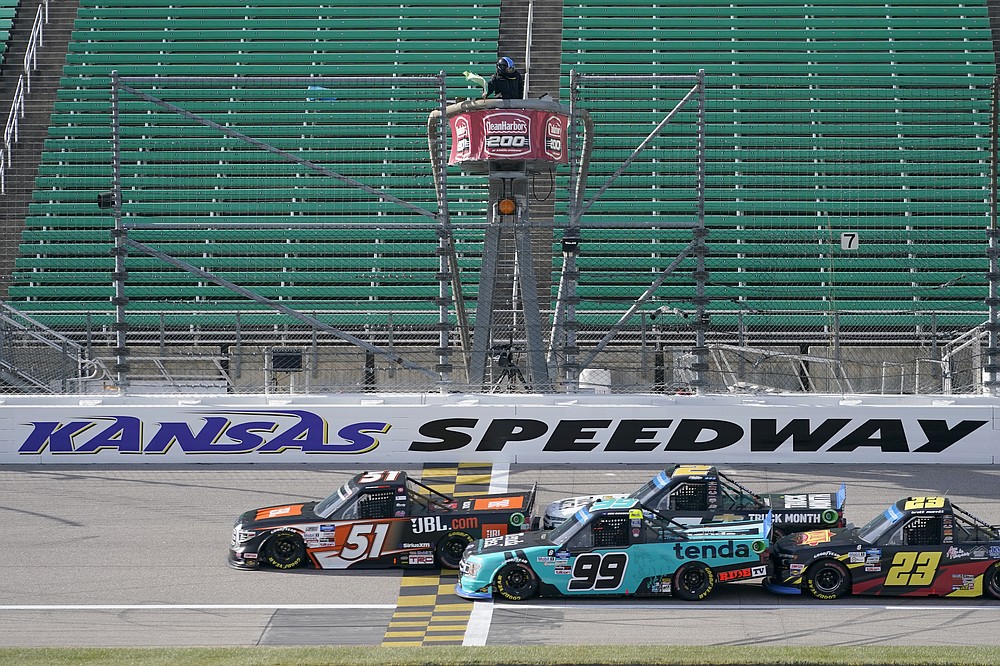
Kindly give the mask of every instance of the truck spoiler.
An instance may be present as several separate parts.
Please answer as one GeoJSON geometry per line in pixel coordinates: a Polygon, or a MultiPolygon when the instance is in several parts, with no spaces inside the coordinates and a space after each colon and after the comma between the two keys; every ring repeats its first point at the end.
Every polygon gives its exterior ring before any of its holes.
{"type": "Polygon", "coordinates": [[[529,515],[533,512],[536,497],[537,487],[537,480],[533,485],[529,493],[528,498],[527,504],[525,508],[525,514],[529,515]]]}
{"type": "Polygon", "coordinates": [[[537,486],[537,481],[535,481],[529,493],[527,504],[524,511],[525,515],[528,519],[526,523],[528,530],[538,530],[541,524],[541,517],[532,515],[536,498],[537,486]]]}

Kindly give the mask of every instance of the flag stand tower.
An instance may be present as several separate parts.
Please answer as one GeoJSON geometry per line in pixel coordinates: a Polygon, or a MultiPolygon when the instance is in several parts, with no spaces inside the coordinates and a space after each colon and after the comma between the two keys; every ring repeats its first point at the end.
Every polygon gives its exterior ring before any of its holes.
{"type": "Polygon", "coordinates": [[[567,138],[570,109],[552,100],[519,100],[469,100],[450,105],[445,109],[452,140],[448,164],[461,166],[467,172],[487,175],[489,183],[489,198],[476,312],[468,361],[470,386],[479,386],[486,390],[521,390],[545,393],[554,391],[546,358],[547,341],[542,320],[542,307],[532,254],[532,224],[528,206],[529,181],[534,173],[554,171],[556,164],[568,164],[567,138]],[[494,360],[501,371],[498,381],[491,382],[489,360],[494,360]],[[499,322],[498,312],[510,311],[514,318],[509,322],[499,322]],[[526,360],[526,379],[517,363],[522,351],[526,360]],[[509,255],[513,262],[502,260],[509,255]]]}

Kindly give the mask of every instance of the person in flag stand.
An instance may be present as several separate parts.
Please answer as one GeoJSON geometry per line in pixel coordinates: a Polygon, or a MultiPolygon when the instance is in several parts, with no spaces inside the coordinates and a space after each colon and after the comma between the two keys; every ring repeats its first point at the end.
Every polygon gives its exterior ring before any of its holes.
{"type": "Polygon", "coordinates": [[[484,99],[497,94],[501,99],[522,99],[524,95],[524,77],[516,68],[513,60],[508,57],[502,57],[497,60],[496,72],[489,80],[483,96],[484,99]]]}

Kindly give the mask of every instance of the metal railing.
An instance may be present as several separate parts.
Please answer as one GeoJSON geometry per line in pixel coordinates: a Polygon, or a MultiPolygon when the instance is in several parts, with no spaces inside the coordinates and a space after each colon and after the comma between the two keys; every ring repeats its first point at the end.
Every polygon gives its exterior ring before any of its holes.
{"type": "Polygon", "coordinates": [[[110,376],[104,364],[99,360],[90,358],[85,347],[44,325],[28,315],[5,303],[0,303],[0,381],[22,392],[31,393],[82,393],[87,385],[96,382],[110,386],[110,376]]]}
{"type": "Polygon", "coordinates": [[[39,47],[44,45],[44,32],[43,25],[48,23],[48,0],[44,0],[37,9],[35,18],[29,38],[27,47],[23,61],[24,73],[26,80],[26,86],[27,92],[30,92],[31,86],[31,72],[38,68],[38,59],[37,55],[39,47]]]}
{"type": "Polygon", "coordinates": [[[38,48],[44,45],[44,26],[49,21],[48,0],[43,0],[37,9],[23,60],[23,72],[18,79],[3,135],[4,145],[0,153],[0,194],[6,194],[5,181],[6,167],[12,166],[13,146],[18,140],[19,132],[19,120],[24,118],[26,110],[26,94],[30,92],[31,80],[31,72],[38,68],[38,48]]]}

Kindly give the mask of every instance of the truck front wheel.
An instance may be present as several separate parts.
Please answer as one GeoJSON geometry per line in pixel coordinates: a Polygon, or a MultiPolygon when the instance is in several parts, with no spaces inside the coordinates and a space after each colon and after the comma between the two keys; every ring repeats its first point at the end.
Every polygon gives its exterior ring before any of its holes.
{"type": "Polygon", "coordinates": [[[806,582],[807,589],[816,598],[826,600],[838,599],[848,593],[850,588],[850,574],[844,565],[834,560],[825,560],[812,565],[807,571],[806,582]]]}

